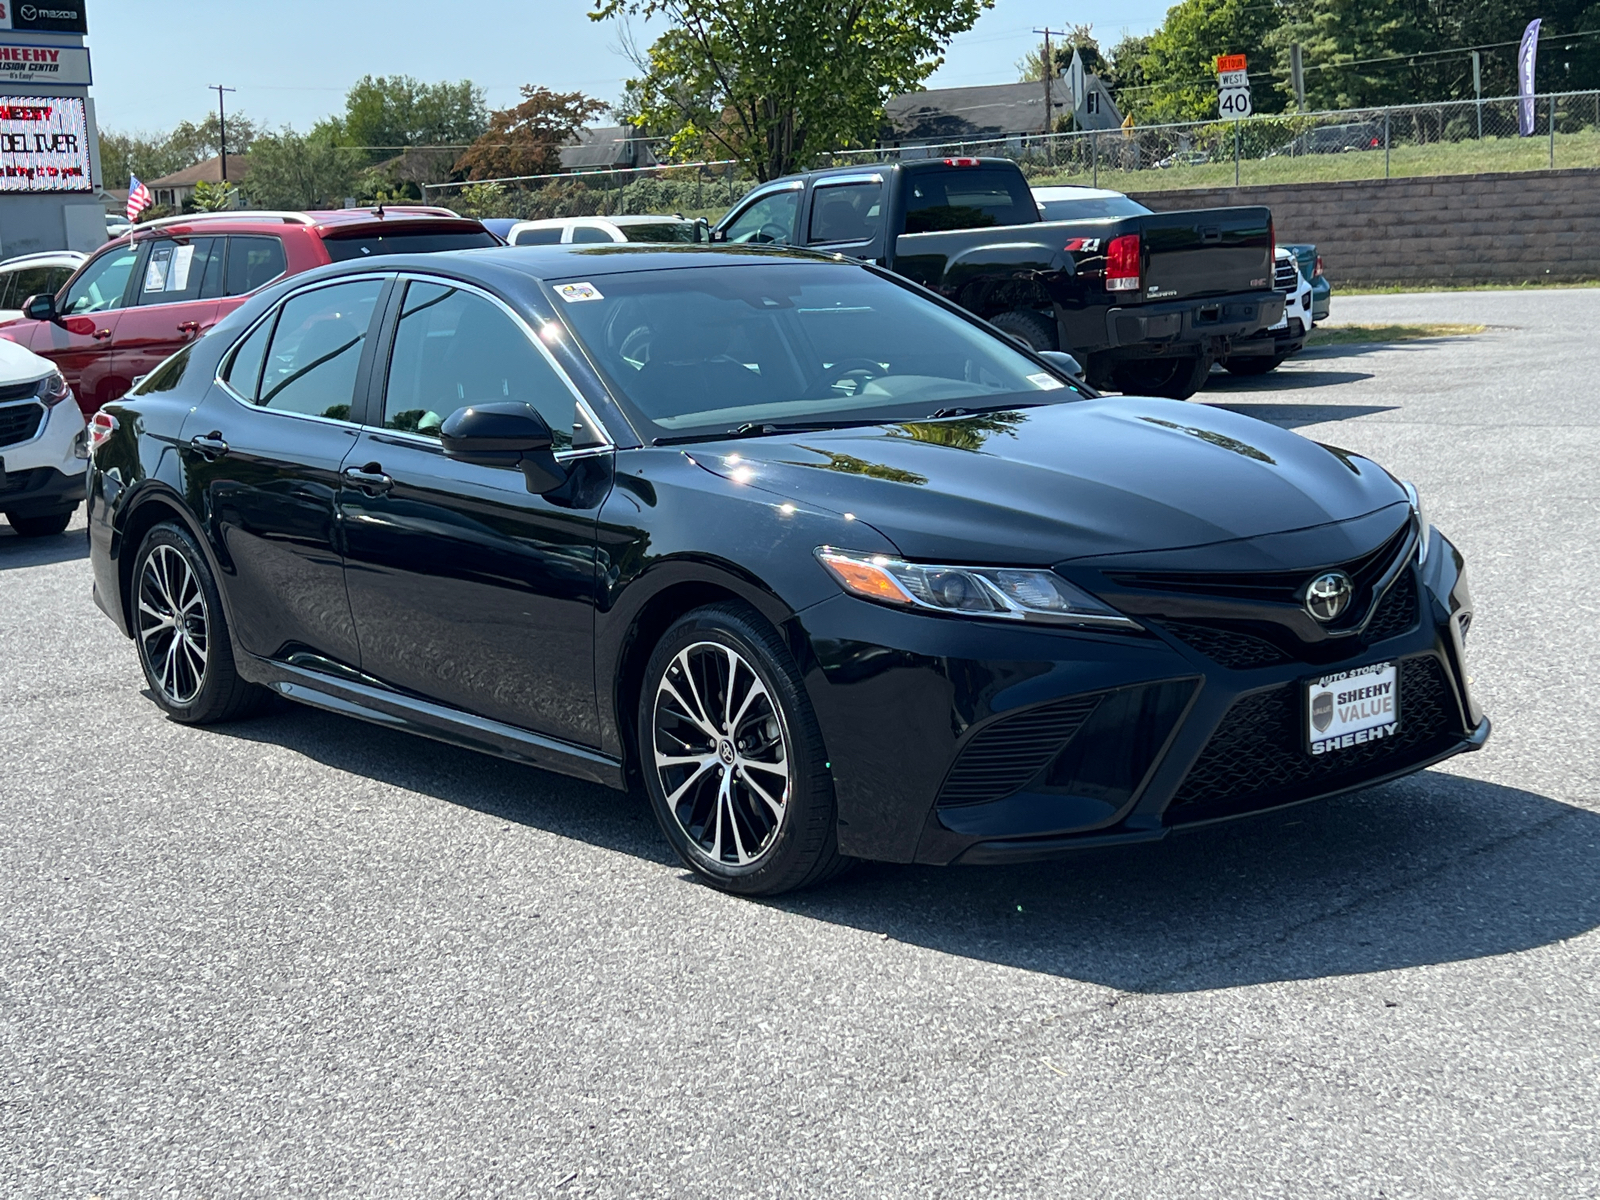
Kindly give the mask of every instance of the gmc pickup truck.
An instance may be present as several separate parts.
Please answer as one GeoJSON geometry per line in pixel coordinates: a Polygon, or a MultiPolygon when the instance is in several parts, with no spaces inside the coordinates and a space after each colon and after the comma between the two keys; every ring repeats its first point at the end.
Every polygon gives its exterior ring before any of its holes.
{"type": "Polygon", "coordinates": [[[928,287],[1039,350],[1067,350],[1079,358],[1091,385],[1186,400],[1203,385],[1213,362],[1227,357],[1231,345],[1282,319],[1285,297],[1273,289],[1274,235],[1269,209],[1248,207],[1161,213],[1121,213],[1044,222],[1021,169],[1006,159],[947,158],[828,169],[784,178],[753,188],[712,231],[712,242],[806,246],[870,261],[928,287]]]}

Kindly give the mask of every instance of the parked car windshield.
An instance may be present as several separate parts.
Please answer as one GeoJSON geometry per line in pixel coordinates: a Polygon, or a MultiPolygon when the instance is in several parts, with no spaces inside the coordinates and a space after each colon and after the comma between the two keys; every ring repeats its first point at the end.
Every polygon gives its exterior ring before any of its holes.
{"type": "Polygon", "coordinates": [[[1078,394],[1000,338],[908,289],[857,267],[794,261],[654,270],[551,283],[561,314],[630,408],[644,437],[678,438],[766,424],[831,424],[926,417],[943,410],[1005,407],[1075,398],[1078,394]]]}

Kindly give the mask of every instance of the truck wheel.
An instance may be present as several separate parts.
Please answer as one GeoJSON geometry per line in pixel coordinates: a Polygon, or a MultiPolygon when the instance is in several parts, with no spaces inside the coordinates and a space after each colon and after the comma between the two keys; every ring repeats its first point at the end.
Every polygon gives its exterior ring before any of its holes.
{"type": "Polygon", "coordinates": [[[1156,396],[1186,401],[1203,387],[1210,372],[1212,358],[1206,354],[1142,360],[1118,364],[1113,377],[1117,390],[1130,394],[1156,396]]]}
{"type": "Polygon", "coordinates": [[[1222,364],[1230,374],[1245,376],[1258,376],[1272,372],[1285,361],[1288,355],[1256,356],[1225,359],[1222,364]]]}
{"type": "Polygon", "coordinates": [[[1054,323],[1043,314],[1026,310],[1012,310],[993,317],[990,322],[994,327],[1020,340],[1035,351],[1054,350],[1058,349],[1057,335],[1054,323]]]}

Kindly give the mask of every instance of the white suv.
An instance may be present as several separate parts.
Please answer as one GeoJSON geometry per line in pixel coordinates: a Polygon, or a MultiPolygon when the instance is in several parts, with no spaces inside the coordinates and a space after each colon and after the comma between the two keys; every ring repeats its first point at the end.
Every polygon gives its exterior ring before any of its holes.
{"type": "Polygon", "coordinates": [[[22,304],[33,294],[56,294],[89,255],[75,251],[52,251],[19,256],[0,262],[0,323],[22,318],[22,304]]]}
{"type": "Polygon", "coordinates": [[[572,217],[522,221],[512,226],[505,236],[509,245],[592,244],[610,244],[628,242],[699,244],[709,240],[707,222],[678,216],[619,215],[611,217],[572,217]]]}
{"type": "Polygon", "coordinates": [[[54,536],[65,531],[79,502],[84,498],[87,451],[85,421],[68,385],[53,363],[12,342],[0,339],[0,511],[17,534],[26,537],[54,536]]]}

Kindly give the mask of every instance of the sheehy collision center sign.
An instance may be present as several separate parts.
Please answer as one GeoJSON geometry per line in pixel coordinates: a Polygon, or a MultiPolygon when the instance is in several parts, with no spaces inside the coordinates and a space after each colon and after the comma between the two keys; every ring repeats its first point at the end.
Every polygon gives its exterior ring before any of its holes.
{"type": "Polygon", "coordinates": [[[92,82],[89,53],[85,48],[17,44],[0,41],[0,82],[14,82],[51,85],[88,85],[92,82]]]}
{"type": "Polygon", "coordinates": [[[34,192],[93,191],[92,186],[84,99],[74,97],[0,96],[0,192],[34,192]]]}

